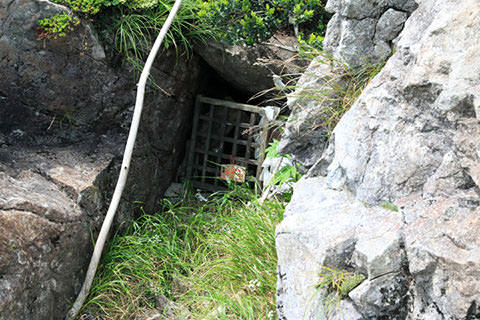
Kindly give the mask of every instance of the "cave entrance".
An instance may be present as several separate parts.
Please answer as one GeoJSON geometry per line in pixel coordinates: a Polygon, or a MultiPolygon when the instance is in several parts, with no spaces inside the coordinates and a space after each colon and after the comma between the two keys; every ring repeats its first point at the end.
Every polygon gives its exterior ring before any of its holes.
{"type": "Polygon", "coordinates": [[[253,177],[260,183],[265,150],[267,143],[270,124],[279,112],[279,108],[273,107],[262,107],[206,97],[199,95],[196,99],[191,137],[187,151],[186,178],[192,182],[193,186],[201,189],[213,191],[224,188],[226,178],[242,182],[253,177]]]}

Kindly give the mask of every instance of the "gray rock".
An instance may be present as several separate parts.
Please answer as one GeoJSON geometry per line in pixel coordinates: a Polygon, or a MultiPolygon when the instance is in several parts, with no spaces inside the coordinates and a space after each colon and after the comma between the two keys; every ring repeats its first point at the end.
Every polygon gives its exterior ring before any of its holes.
{"type": "Polygon", "coordinates": [[[392,52],[391,41],[395,39],[402,29],[407,18],[417,7],[414,1],[397,1],[347,0],[343,1],[335,0],[329,0],[326,6],[327,10],[335,14],[328,24],[327,31],[324,41],[324,47],[340,64],[344,63],[353,68],[359,68],[367,62],[373,64],[380,63],[386,60],[392,52]]]}
{"type": "MultiPolygon", "coordinates": [[[[391,42],[398,36],[409,14],[417,6],[412,6],[410,1],[396,2],[392,3],[384,1],[379,2],[373,1],[329,1],[326,9],[336,13],[329,22],[324,43],[325,49],[333,55],[335,65],[347,64],[351,67],[358,68],[368,63],[382,63],[392,54],[391,42]]],[[[289,154],[307,169],[314,165],[324,151],[329,134],[329,128],[324,124],[329,117],[323,110],[329,110],[337,104],[336,98],[343,84],[342,74],[346,73],[344,67],[335,68],[324,56],[312,62],[297,84],[297,89],[289,96],[287,104],[292,111],[284,131],[279,147],[280,153],[289,154]]]]}
{"type": "Polygon", "coordinates": [[[334,100],[336,94],[327,93],[331,87],[330,81],[340,82],[341,77],[334,74],[331,70],[330,65],[319,60],[313,60],[305,72],[301,77],[297,83],[297,88],[293,93],[289,94],[287,103],[291,112],[280,141],[278,151],[284,154],[288,154],[292,156],[294,160],[302,164],[307,169],[311,167],[323,152],[328,136],[328,128],[325,128],[322,115],[326,112],[322,111],[335,103],[334,100]]]}
{"type": "Polygon", "coordinates": [[[478,236],[480,205],[479,187],[480,179],[480,117],[478,111],[480,72],[480,3],[474,0],[442,1],[424,0],[406,22],[397,44],[397,51],[376,78],[371,81],[358,100],[342,119],[334,131],[328,148],[303,180],[295,185],[292,201],[287,208],[284,220],[277,228],[277,252],[279,260],[278,304],[282,319],[322,318],[324,314],[314,288],[321,266],[335,267],[346,271],[364,274],[368,279],[349,293],[346,303],[366,319],[473,319],[479,316],[480,286],[480,243],[478,236]],[[381,208],[384,201],[396,205],[398,212],[381,208]]]}
{"type": "MultiPolygon", "coordinates": [[[[474,128],[478,126],[468,119],[475,117],[475,103],[478,92],[478,76],[466,70],[466,65],[471,69],[476,69],[476,62],[472,55],[476,45],[472,41],[464,42],[465,52],[458,52],[458,46],[439,47],[437,43],[449,43],[463,34],[475,37],[475,30],[466,23],[462,24],[457,20],[460,13],[452,18],[450,3],[446,2],[443,10],[436,14],[430,26],[423,30],[418,30],[425,17],[433,14],[426,5],[413,14],[404,32],[405,38],[399,41],[399,52],[391,58],[382,71],[364,91],[361,97],[339,123],[334,132],[334,138],[330,147],[335,154],[328,170],[329,185],[336,188],[344,187],[355,192],[358,198],[369,203],[375,203],[404,196],[423,189],[427,179],[437,171],[444,158],[446,162],[451,156],[450,150],[454,150],[460,158],[478,159],[473,150],[468,150],[468,155],[459,150],[460,144],[455,144],[454,140],[463,130],[455,130],[456,126],[463,129],[465,120],[474,128]],[[419,33],[425,35],[411,45],[405,42],[413,32],[416,39],[419,33]],[[407,53],[416,60],[405,65],[405,54],[407,53]],[[448,26],[450,31],[438,32],[438,24],[448,26]],[[450,66],[450,73],[444,74],[444,65],[450,66]],[[459,96],[471,96],[470,100],[458,100],[459,96]],[[452,88],[464,88],[459,92],[452,88]],[[352,135],[360,138],[352,140],[352,135]]],[[[471,180],[468,175],[460,174],[461,181],[457,181],[456,185],[469,185],[471,180]]],[[[453,174],[458,173],[458,169],[452,168],[453,174]]],[[[447,172],[439,173],[444,176],[450,176],[447,172]]]]}
{"type": "Polygon", "coordinates": [[[344,299],[340,301],[340,302],[333,311],[331,316],[329,316],[328,320],[364,320],[363,316],[357,311],[353,303],[348,299],[344,299]]]}
{"type": "Polygon", "coordinates": [[[108,183],[107,172],[113,156],[107,145],[99,145],[99,156],[85,154],[86,146],[78,146],[46,151],[2,150],[0,165],[0,319],[61,319],[65,313],[67,298],[71,299],[79,288],[92,250],[90,231],[97,233],[105,211],[108,183]]]}
{"type": "Polygon", "coordinates": [[[199,43],[195,46],[195,51],[224,79],[237,89],[245,93],[253,95],[265,90],[273,89],[275,85],[272,78],[274,74],[279,75],[283,72],[294,72],[295,68],[290,67],[288,64],[282,65],[282,61],[293,61],[297,64],[303,65],[303,63],[294,59],[298,43],[295,37],[291,36],[286,36],[278,33],[267,41],[253,46],[237,45],[233,45],[211,42],[205,44],[199,43]]]}
{"type": "Polygon", "coordinates": [[[404,23],[407,19],[408,15],[406,12],[401,11],[397,11],[393,9],[388,9],[379,19],[376,26],[375,39],[382,41],[391,41],[395,39],[399,34],[403,28],[404,23]]]}
{"type": "MultiPolygon", "coordinates": [[[[0,319],[63,319],[68,306],[78,292],[92,251],[91,232],[96,236],[115,186],[135,99],[135,84],[129,70],[111,68],[105,60],[102,48],[89,24],[84,22],[66,37],[56,41],[52,40],[38,41],[35,32],[38,19],[62,12],[65,8],[47,1],[31,0],[0,1],[0,104],[0,319]],[[89,44],[88,50],[80,52],[85,38],[89,44]]],[[[152,212],[175,175],[183,152],[200,69],[197,57],[187,61],[178,60],[173,51],[167,51],[157,58],[152,75],[163,92],[148,88],[139,132],[127,183],[117,214],[114,229],[119,230],[138,214],[139,202],[146,212],[152,212]]]]}
{"type": "Polygon", "coordinates": [[[397,234],[402,226],[402,214],[377,207],[369,207],[354,198],[352,194],[328,189],[325,183],[325,178],[309,178],[296,183],[293,197],[285,212],[284,219],[276,231],[276,245],[278,256],[278,265],[277,302],[279,306],[279,319],[312,319],[324,313],[320,306],[323,293],[315,289],[315,285],[319,282],[319,274],[323,271],[322,266],[351,272],[364,273],[370,278],[376,277],[379,270],[401,270],[403,261],[399,259],[362,259],[362,245],[359,241],[376,241],[380,243],[397,243],[392,239],[391,234],[397,234]],[[355,260],[362,262],[357,266],[355,260]]]}
{"type": "Polygon", "coordinates": [[[408,312],[408,295],[407,295],[409,280],[405,274],[401,273],[389,273],[373,279],[364,281],[349,294],[354,304],[358,308],[365,319],[389,319],[396,320],[405,319],[408,312]]]}

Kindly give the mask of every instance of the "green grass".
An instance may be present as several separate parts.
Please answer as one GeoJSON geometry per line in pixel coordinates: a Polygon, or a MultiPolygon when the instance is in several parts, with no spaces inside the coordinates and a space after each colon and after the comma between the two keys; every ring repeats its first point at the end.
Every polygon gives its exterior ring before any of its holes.
{"type": "Polygon", "coordinates": [[[231,190],[211,195],[208,202],[200,202],[192,195],[175,205],[165,201],[162,212],[155,215],[146,214],[139,220],[134,222],[125,234],[117,235],[113,238],[103,259],[83,313],[95,315],[100,319],[133,319],[155,309],[155,296],[163,295],[182,306],[184,319],[188,313],[194,319],[273,319],[275,314],[276,258],[274,232],[275,226],[282,218],[284,203],[274,200],[259,204],[253,192],[243,187],[237,186],[231,190]]]}
{"type": "MultiPolygon", "coordinates": [[[[101,12],[96,16],[95,25],[106,48],[113,55],[121,55],[136,66],[140,62],[145,59],[148,54],[153,43],[165,21],[175,1],[169,0],[167,1],[161,1],[156,5],[150,8],[138,11],[126,7],[120,6],[110,8],[101,12]]],[[[204,41],[214,36],[214,32],[210,29],[199,22],[196,16],[196,11],[198,7],[196,0],[184,0],[184,1],[164,40],[163,45],[166,49],[173,46],[176,50],[177,54],[181,51],[190,54],[190,50],[194,41],[204,41]]]]}
{"type": "Polygon", "coordinates": [[[295,59],[281,62],[279,66],[286,67],[295,71],[290,74],[286,74],[282,75],[282,80],[285,85],[283,88],[271,88],[260,93],[255,96],[257,98],[263,95],[277,91],[273,100],[285,100],[287,97],[295,99],[295,108],[301,109],[308,103],[315,102],[323,107],[315,112],[315,119],[311,119],[312,123],[310,123],[312,130],[323,127],[330,137],[333,130],[341,118],[352,106],[372,79],[381,71],[385,63],[373,64],[366,61],[362,67],[356,69],[352,69],[330,57],[327,53],[307,45],[301,45],[295,59]],[[308,66],[313,60],[320,64],[325,64],[329,66],[331,71],[329,75],[324,75],[323,83],[320,89],[314,86],[307,86],[299,85],[298,81],[302,75],[313,79],[319,76],[315,74],[309,74],[309,70],[304,67],[295,64],[295,60],[302,61],[308,66]]]}
{"type": "Polygon", "coordinates": [[[332,72],[330,76],[325,79],[325,83],[322,90],[314,88],[304,88],[297,92],[293,92],[290,96],[302,99],[314,100],[321,104],[324,108],[317,115],[318,118],[314,125],[319,125],[325,127],[330,135],[341,118],[350,108],[355,102],[368,84],[379,72],[383,68],[384,64],[371,64],[366,61],[363,67],[353,70],[328,58],[324,53],[318,51],[318,55],[315,59],[321,63],[332,65],[332,72]]]}

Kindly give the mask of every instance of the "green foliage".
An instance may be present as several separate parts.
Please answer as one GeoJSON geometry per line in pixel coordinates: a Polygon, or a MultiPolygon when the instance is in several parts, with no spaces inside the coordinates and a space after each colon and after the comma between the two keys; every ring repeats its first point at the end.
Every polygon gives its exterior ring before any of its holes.
{"type": "MultiPolygon", "coordinates": [[[[265,156],[266,158],[270,158],[281,157],[282,155],[277,151],[278,147],[280,141],[278,139],[274,139],[274,140],[270,142],[267,148],[265,148],[265,156]]],[[[284,156],[287,157],[289,156],[284,156]]]]}
{"type": "MultiPolygon", "coordinates": [[[[56,0],[57,3],[67,6],[83,18],[88,18],[92,20],[107,51],[112,57],[121,56],[125,57],[136,66],[140,65],[139,61],[146,57],[157,34],[163,25],[174,3],[174,0],[163,1],[153,0],[56,0]]],[[[201,40],[212,35],[212,31],[205,27],[198,21],[197,10],[197,0],[184,0],[182,5],[163,42],[165,48],[182,46],[188,50],[193,40],[201,40]]],[[[73,25],[78,25],[81,21],[76,17],[72,17],[73,21],[65,21],[64,16],[71,17],[62,13],[62,19],[56,16],[39,21],[41,38],[57,38],[65,36],[67,33],[57,30],[71,30],[73,25]]]]}
{"type": "Polygon", "coordinates": [[[316,284],[316,288],[324,288],[328,290],[336,293],[338,297],[342,298],[346,297],[349,293],[351,291],[365,280],[365,276],[361,274],[353,274],[339,269],[322,266],[322,270],[319,274],[320,282],[316,284]]]}
{"type": "Polygon", "coordinates": [[[41,39],[46,38],[50,38],[57,39],[65,36],[68,31],[72,31],[80,22],[80,21],[77,17],[64,13],[58,14],[49,18],[42,19],[37,21],[39,28],[39,33],[38,38],[41,39]]]}
{"type": "Polygon", "coordinates": [[[345,297],[355,288],[359,285],[365,280],[365,276],[361,274],[355,274],[350,277],[347,277],[340,285],[339,289],[339,293],[341,297],[345,297]]]}
{"type": "MultiPolygon", "coordinates": [[[[211,0],[203,1],[199,0],[199,6],[198,15],[203,22],[208,26],[215,28],[220,38],[234,44],[243,43],[250,45],[257,42],[263,41],[269,38],[278,30],[285,30],[293,27],[296,32],[300,26],[305,32],[306,36],[310,39],[310,34],[316,33],[323,34],[330,15],[327,14],[324,9],[324,3],[320,0],[266,0],[262,1],[250,0],[211,0]]],[[[320,47],[321,43],[312,39],[311,43],[320,47]]],[[[314,36],[316,40],[322,39],[314,36]]],[[[301,36],[303,39],[303,32],[301,36]]]]}
{"type": "Polygon", "coordinates": [[[159,0],[119,0],[118,2],[122,4],[123,4],[131,9],[142,9],[151,8],[155,6],[155,5],[159,3],[159,0]]]}
{"type": "Polygon", "coordinates": [[[104,1],[102,0],[53,0],[53,2],[66,6],[73,10],[73,11],[78,12],[85,14],[91,14],[93,15],[99,12],[101,7],[102,6],[104,1]]]}
{"type": "MultiPolygon", "coordinates": [[[[325,12],[323,0],[261,0],[185,0],[167,36],[164,46],[178,48],[180,45],[188,50],[194,40],[203,40],[207,38],[219,38],[234,44],[244,43],[250,45],[268,39],[278,30],[288,30],[293,28],[301,43],[321,48],[327,21],[331,17],[325,12]]],[[[164,22],[173,5],[174,0],[163,1],[157,0],[54,0],[59,4],[65,5],[81,18],[87,18],[92,20],[108,52],[112,57],[123,56],[136,66],[146,55],[154,39],[164,22]]],[[[39,21],[40,31],[40,38],[51,38],[55,39],[65,36],[67,30],[72,30],[79,22],[78,18],[65,19],[70,15],[63,14],[45,19],[39,21]]]]}
{"type": "Polygon", "coordinates": [[[247,320],[268,319],[275,309],[276,258],[274,233],[276,224],[281,221],[284,205],[277,201],[268,201],[262,204],[258,203],[255,194],[243,186],[232,184],[232,190],[211,194],[206,202],[197,200],[193,192],[183,192],[188,195],[183,201],[173,204],[165,199],[162,212],[155,215],[144,215],[140,220],[133,223],[125,234],[114,236],[102,261],[83,314],[92,314],[103,319],[132,319],[146,314],[155,307],[155,297],[163,295],[187,308],[193,319],[243,319],[247,320]]]}
{"type": "Polygon", "coordinates": [[[398,207],[395,205],[389,202],[383,202],[381,205],[382,208],[396,212],[398,212],[398,207]]]}
{"type": "MultiPolygon", "coordinates": [[[[97,25],[106,32],[101,33],[102,39],[118,54],[124,56],[132,62],[144,59],[149,52],[149,50],[171,9],[173,2],[167,2],[156,6],[142,10],[141,12],[124,8],[116,8],[103,16],[101,18],[97,25]]],[[[163,44],[166,49],[173,45],[177,49],[180,45],[187,50],[190,48],[190,42],[195,39],[202,39],[209,36],[209,31],[200,24],[195,24],[195,4],[194,0],[185,0],[169,30],[163,44]]]]}
{"type": "MultiPolygon", "coordinates": [[[[298,181],[302,176],[302,175],[299,171],[297,163],[293,165],[286,165],[280,168],[269,182],[268,185],[274,185],[281,186],[286,183],[293,183],[298,181]]],[[[282,157],[287,159],[291,159],[290,155],[285,155],[278,153],[277,148],[280,140],[274,139],[265,150],[266,158],[282,157]]]]}
{"type": "Polygon", "coordinates": [[[300,34],[297,40],[298,40],[300,47],[310,46],[310,47],[322,49],[324,37],[316,32],[312,32],[307,39],[302,32],[300,34]]]}

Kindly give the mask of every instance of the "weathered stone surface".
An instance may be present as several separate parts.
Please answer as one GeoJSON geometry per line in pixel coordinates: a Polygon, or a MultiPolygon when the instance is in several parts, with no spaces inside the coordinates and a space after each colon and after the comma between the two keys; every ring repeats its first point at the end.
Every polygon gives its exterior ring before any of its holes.
{"type": "Polygon", "coordinates": [[[324,43],[325,50],[333,55],[333,57],[341,63],[345,63],[353,68],[359,68],[367,62],[374,64],[385,61],[392,52],[392,42],[399,34],[409,14],[415,10],[417,6],[414,0],[399,1],[387,0],[378,1],[366,0],[349,0],[345,1],[333,0],[327,2],[326,9],[330,12],[335,13],[328,25],[324,43]]]}
{"type": "Polygon", "coordinates": [[[7,148],[0,148],[0,319],[59,319],[63,317],[67,303],[79,289],[92,248],[90,232],[97,232],[105,211],[108,182],[108,169],[113,157],[111,151],[107,146],[101,145],[96,153],[90,154],[90,147],[77,145],[73,147],[30,150],[7,148]]]}
{"type": "Polygon", "coordinates": [[[292,110],[279,146],[280,152],[290,155],[307,169],[311,167],[320,158],[329,135],[329,130],[325,125],[331,115],[323,111],[337,108],[339,93],[345,85],[342,76],[345,72],[344,63],[356,69],[368,63],[374,64],[384,62],[392,52],[391,42],[399,35],[410,13],[417,7],[413,1],[366,1],[328,1],[326,8],[332,12],[336,12],[329,23],[324,43],[325,50],[332,54],[337,67],[330,64],[328,58],[320,57],[317,61],[313,61],[297,83],[297,88],[288,98],[288,106],[292,110]]]}
{"type": "Polygon", "coordinates": [[[210,42],[207,44],[198,44],[194,50],[222,77],[238,90],[248,94],[253,95],[265,90],[271,89],[275,86],[272,77],[273,74],[280,75],[285,67],[288,73],[288,66],[282,66],[283,61],[292,60],[296,53],[296,47],[298,43],[295,37],[277,34],[269,40],[263,43],[252,46],[232,45],[210,42]]]}
{"type": "Polygon", "coordinates": [[[277,228],[277,250],[279,258],[278,308],[280,319],[322,318],[322,307],[306,312],[312,304],[319,305],[314,290],[321,265],[367,275],[367,280],[350,292],[344,303],[349,310],[343,319],[355,318],[351,306],[365,319],[473,319],[480,315],[480,239],[477,231],[480,226],[480,191],[479,186],[480,148],[479,96],[480,82],[480,2],[472,0],[444,1],[423,0],[407,21],[397,44],[397,50],[381,72],[367,87],[358,100],[342,119],[334,131],[329,147],[303,180],[295,186],[293,198],[287,209],[284,221],[277,228]],[[398,212],[381,208],[382,203],[390,203],[384,207],[398,208],[398,212]]]}
{"type": "MultiPolygon", "coordinates": [[[[315,284],[319,282],[319,275],[322,271],[322,266],[351,272],[362,273],[369,278],[378,277],[379,273],[402,272],[402,260],[395,258],[369,259],[365,258],[363,246],[370,242],[378,242],[379,252],[392,252],[390,256],[402,255],[402,250],[393,252],[390,250],[398,244],[398,233],[402,225],[402,214],[377,207],[368,207],[348,193],[332,190],[325,187],[325,178],[310,178],[297,183],[291,203],[288,205],[283,222],[276,229],[276,244],[278,256],[278,301],[279,319],[316,319],[325,314],[322,305],[324,290],[315,290],[315,284]]],[[[374,252],[368,255],[375,256],[374,252]]]]}
{"type": "MultiPolygon", "coordinates": [[[[68,304],[79,290],[92,249],[90,230],[95,236],[116,182],[135,98],[135,84],[128,70],[111,68],[105,60],[103,51],[88,23],[83,22],[77,29],[58,41],[51,40],[37,41],[36,20],[60,12],[65,8],[46,1],[34,0],[0,1],[0,66],[2,73],[0,86],[0,319],[60,319],[64,317],[68,304]],[[83,41],[88,41],[89,49],[82,52],[83,41]]],[[[185,61],[178,59],[173,51],[167,51],[157,58],[152,75],[163,91],[147,88],[144,110],[126,188],[118,210],[115,226],[125,225],[136,215],[135,208],[141,205],[147,212],[153,210],[173,178],[183,153],[199,72],[198,57],[185,61]]]]}
{"type": "Polygon", "coordinates": [[[334,103],[334,97],[336,93],[332,94],[329,90],[331,86],[328,81],[338,81],[338,77],[331,70],[329,65],[318,60],[313,60],[303,75],[302,75],[297,83],[297,88],[293,93],[289,94],[287,104],[292,111],[285,126],[285,130],[280,141],[278,151],[284,154],[289,154],[306,168],[310,168],[321,155],[325,147],[328,136],[328,130],[324,127],[323,122],[325,118],[323,110],[334,103]]]}

